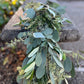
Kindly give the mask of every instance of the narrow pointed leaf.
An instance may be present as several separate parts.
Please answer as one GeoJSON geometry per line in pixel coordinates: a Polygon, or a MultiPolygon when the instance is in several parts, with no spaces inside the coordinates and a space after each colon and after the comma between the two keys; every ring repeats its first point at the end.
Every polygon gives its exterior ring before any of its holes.
{"type": "Polygon", "coordinates": [[[53,56],[54,59],[58,66],[61,66],[59,67],[63,68],[63,63],[62,65],[61,61],[59,61],[57,57],[53,56]]]}
{"type": "Polygon", "coordinates": [[[55,81],[53,76],[51,72],[50,71],[50,76],[52,84],[55,84],[55,81]]]}
{"type": "Polygon", "coordinates": [[[38,46],[37,48],[33,49],[28,56],[29,57],[35,56],[33,55],[36,54],[38,52],[39,48],[38,46]]]}

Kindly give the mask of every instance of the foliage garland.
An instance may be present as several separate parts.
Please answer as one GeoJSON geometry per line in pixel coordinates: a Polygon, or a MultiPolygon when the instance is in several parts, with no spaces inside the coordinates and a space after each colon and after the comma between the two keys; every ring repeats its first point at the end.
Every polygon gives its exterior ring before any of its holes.
{"type": "Polygon", "coordinates": [[[57,4],[49,1],[48,0],[47,4],[32,2],[28,3],[26,7],[24,7],[28,9],[24,10],[23,16],[24,14],[24,18],[21,18],[20,16],[20,23],[16,25],[20,25],[23,32],[21,32],[18,34],[18,38],[21,39],[23,39],[23,43],[27,46],[27,52],[26,50],[27,57],[24,59],[21,70],[20,68],[19,70],[19,74],[17,78],[17,80],[20,84],[21,81],[23,81],[23,84],[46,84],[50,83],[55,84],[61,84],[63,79],[64,81],[65,79],[66,84],[68,84],[67,78],[71,78],[71,76],[67,74],[70,72],[71,72],[72,77],[74,74],[74,67],[72,62],[68,56],[65,54],[69,52],[65,50],[62,50],[58,44],[58,43],[60,39],[60,31],[63,25],[63,22],[71,22],[68,19],[61,17],[61,13],[62,14],[65,12],[64,9],[57,4]]]}

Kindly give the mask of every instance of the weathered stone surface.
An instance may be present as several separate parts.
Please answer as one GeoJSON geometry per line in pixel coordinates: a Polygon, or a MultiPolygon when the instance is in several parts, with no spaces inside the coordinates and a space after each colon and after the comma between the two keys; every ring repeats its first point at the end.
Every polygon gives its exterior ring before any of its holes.
{"type": "MultiPolygon", "coordinates": [[[[21,7],[18,9],[18,10],[10,20],[4,28],[0,36],[0,38],[4,41],[8,41],[14,39],[16,36],[17,38],[17,35],[20,31],[20,27],[14,27],[13,25],[19,22],[20,20],[19,21],[19,16],[23,17],[23,12],[22,8],[23,6],[24,8],[25,3],[26,4],[32,0],[26,0],[25,2],[22,7],[21,7]]],[[[74,41],[79,39],[80,35],[79,36],[79,31],[77,29],[74,25],[75,24],[72,24],[64,23],[64,28],[62,30],[61,40],[59,41],[74,41]]],[[[37,1],[41,1],[42,3],[46,3],[47,0],[34,0],[37,1]]],[[[51,1],[58,2],[54,0],[53,0],[51,1]]],[[[66,14],[65,15],[67,18],[66,14]]]]}

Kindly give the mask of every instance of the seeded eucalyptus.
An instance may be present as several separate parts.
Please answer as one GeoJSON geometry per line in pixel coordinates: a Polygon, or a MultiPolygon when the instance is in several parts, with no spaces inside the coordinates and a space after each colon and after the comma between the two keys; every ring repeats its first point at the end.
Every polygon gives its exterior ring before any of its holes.
{"type": "Polygon", "coordinates": [[[24,18],[21,18],[20,16],[20,23],[17,25],[20,25],[23,32],[20,32],[18,35],[18,39],[23,39],[24,41],[22,42],[26,45],[27,49],[26,53],[27,55],[23,62],[22,67],[19,71],[19,74],[17,78],[17,80],[20,84],[20,81],[23,81],[23,84],[49,84],[47,83],[56,84],[61,84],[62,80],[66,80],[65,81],[67,84],[67,79],[65,78],[69,78],[72,77],[65,73],[67,72],[71,72],[73,68],[72,63],[69,57],[66,57],[65,51],[66,53],[67,51],[62,50],[58,44],[58,43],[60,39],[60,31],[63,25],[64,20],[65,21],[69,22],[68,19],[61,17],[61,13],[62,15],[64,13],[64,9],[57,4],[50,2],[49,2],[46,4],[40,3],[36,3],[30,2],[25,8],[23,15],[24,15],[24,18]]]}

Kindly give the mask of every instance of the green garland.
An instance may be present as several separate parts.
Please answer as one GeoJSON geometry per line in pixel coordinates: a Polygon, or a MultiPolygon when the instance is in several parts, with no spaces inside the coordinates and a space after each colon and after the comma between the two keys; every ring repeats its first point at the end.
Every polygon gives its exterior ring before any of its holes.
{"type": "MultiPolygon", "coordinates": [[[[61,17],[61,13],[62,14],[65,12],[64,9],[57,4],[56,3],[48,2],[47,4],[39,3],[35,3],[31,2],[24,8],[28,8],[24,11],[23,16],[24,14],[24,18],[21,18],[20,16],[20,20],[21,20],[19,24],[20,25],[23,32],[21,32],[18,34],[18,38],[25,40],[22,42],[26,45],[27,49],[26,53],[27,55],[23,62],[22,67],[19,71],[19,76],[18,74],[17,80],[20,84],[21,81],[23,81],[23,84],[45,84],[49,83],[56,84],[61,84],[64,79],[67,84],[67,79],[65,78],[72,78],[66,73],[73,72],[74,72],[74,66],[73,66],[71,61],[69,57],[66,56],[65,52],[68,52],[66,51],[61,49],[58,43],[60,39],[60,31],[63,25],[63,22],[71,22],[68,19],[64,18],[61,17]]],[[[72,76],[75,73],[71,73],[72,76]]]]}

